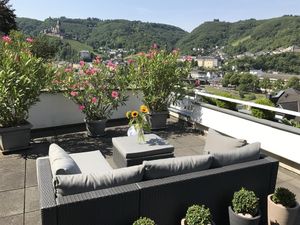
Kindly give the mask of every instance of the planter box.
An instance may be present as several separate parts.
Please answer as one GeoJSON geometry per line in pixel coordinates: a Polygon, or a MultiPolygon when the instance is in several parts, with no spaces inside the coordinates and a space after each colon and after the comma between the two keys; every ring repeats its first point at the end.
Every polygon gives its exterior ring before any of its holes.
{"type": "Polygon", "coordinates": [[[30,134],[32,126],[30,123],[26,123],[28,124],[20,125],[20,126],[4,128],[0,128],[0,148],[3,152],[3,153],[24,149],[26,149],[30,147],[30,134]]]}

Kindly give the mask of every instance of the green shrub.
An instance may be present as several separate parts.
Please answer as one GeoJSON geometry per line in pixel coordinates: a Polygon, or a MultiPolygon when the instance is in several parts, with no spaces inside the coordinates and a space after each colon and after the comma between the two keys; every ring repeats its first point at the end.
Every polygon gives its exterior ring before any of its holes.
{"type": "Polygon", "coordinates": [[[233,211],[236,213],[249,214],[253,216],[255,216],[256,215],[258,210],[259,198],[258,199],[253,191],[245,190],[247,189],[243,188],[239,191],[234,193],[233,199],[232,201],[233,211]]]}
{"type": "Polygon", "coordinates": [[[134,225],[155,225],[155,222],[149,218],[145,217],[141,217],[132,224],[134,225]]]}
{"type": "MultiPolygon", "coordinates": [[[[223,108],[232,110],[236,110],[236,108],[237,104],[232,102],[222,100],[218,99],[215,100],[217,106],[223,108]]],[[[234,99],[233,95],[229,93],[225,92],[223,93],[221,95],[221,93],[218,95],[229,98],[233,98],[234,99]]]]}
{"type": "Polygon", "coordinates": [[[186,224],[189,225],[206,225],[210,223],[211,218],[211,214],[209,208],[205,208],[205,206],[203,205],[193,205],[188,208],[185,219],[186,219],[186,224]]]}
{"type": "MultiPolygon", "coordinates": [[[[251,107],[251,114],[255,117],[263,119],[273,120],[275,116],[275,112],[263,109],[260,109],[255,107],[251,107]]],[[[265,98],[260,98],[255,101],[255,103],[263,105],[270,106],[274,107],[274,104],[269,99],[265,98]]]]}
{"type": "Polygon", "coordinates": [[[296,206],[296,203],[295,194],[288,190],[288,189],[281,187],[277,187],[279,188],[276,188],[275,192],[271,199],[272,199],[273,202],[277,204],[280,204],[286,207],[292,208],[296,206]]]}
{"type": "Polygon", "coordinates": [[[284,123],[284,124],[298,128],[300,128],[300,122],[297,121],[293,119],[289,120],[285,118],[281,121],[284,123]]]}
{"type": "Polygon", "coordinates": [[[202,98],[202,102],[213,105],[216,105],[216,100],[212,98],[204,96],[200,97],[202,98]]]}

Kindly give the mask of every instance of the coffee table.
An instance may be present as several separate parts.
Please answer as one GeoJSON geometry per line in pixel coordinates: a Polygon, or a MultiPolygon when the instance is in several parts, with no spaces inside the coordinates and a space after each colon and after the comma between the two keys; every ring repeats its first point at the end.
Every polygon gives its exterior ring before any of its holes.
{"type": "Polygon", "coordinates": [[[168,142],[157,135],[153,134],[145,134],[145,143],[140,144],[137,140],[137,136],[128,136],[112,138],[113,148],[113,159],[115,163],[118,167],[124,167],[141,164],[145,160],[150,160],[157,159],[174,157],[174,146],[168,144],[168,142]]]}

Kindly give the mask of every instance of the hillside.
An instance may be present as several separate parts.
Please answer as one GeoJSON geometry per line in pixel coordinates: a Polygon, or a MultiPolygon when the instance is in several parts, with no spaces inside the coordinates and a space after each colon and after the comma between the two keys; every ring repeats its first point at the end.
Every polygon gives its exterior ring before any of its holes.
{"type": "Polygon", "coordinates": [[[187,35],[178,42],[177,46],[187,53],[193,53],[192,49],[195,48],[200,49],[204,48],[205,50],[212,51],[217,46],[224,46],[224,51],[230,54],[237,54],[247,52],[251,52],[253,53],[261,51],[267,51],[276,49],[280,47],[287,47],[292,45],[296,45],[300,46],[300,16],[283,16],[283,17],[261,20],[252,19],[235,22],[236,23],[222,22],[215,20],[210,22],[206,22],[194,29],[191,33],[187,35]]]}
{"type": "MultiPolygon", "coordinates": [[[[81,19],[72,19],[61,17],[59,20],[61,24],[61,32],[66,40],[67,39],[76,40],[90,46],[95,50],[99,49],[100,47],[105,48],[115,48],[136,49],[137,51],[146,50],[154,43],[167,48],[170,49],[174,48],[179,39],[186,35],[187,32],[177,27],[169,25],[153,23],[146,23],[138,21],[118,20],[100,20],[95,18],[81,19]]],[[[42,31],[56,25],[58,18],[49,18],[43,21],[26,18],[17,18],[17,23],[20,30],[29,35],[36,36],[42,31]]]]}

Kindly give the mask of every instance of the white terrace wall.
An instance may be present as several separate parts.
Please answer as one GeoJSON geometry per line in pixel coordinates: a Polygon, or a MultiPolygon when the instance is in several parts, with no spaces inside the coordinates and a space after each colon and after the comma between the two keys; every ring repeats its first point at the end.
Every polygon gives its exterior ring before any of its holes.
{"type": "MultiPolygon", "coordinates": [[[[41,94],[40,98],[40,102],[32,106],[29,111],[29,116],[28,121],[33,124],[33,129],[54,127],[56,126],[69,125],[74,124],[83,123],[84,119],[84,115],[79,109],[78,105],[77,105],[67,98],[61,93],[54,94],[45,92],[41,94]]],[[[133,91],[128,91],[129,98],[124,106],[120,106],[118,110],[113,112],[111,119],[125,118],[125,113],[130,110],[137,109],[142,103],[140,99],[133,95],[133,91]]]]}

